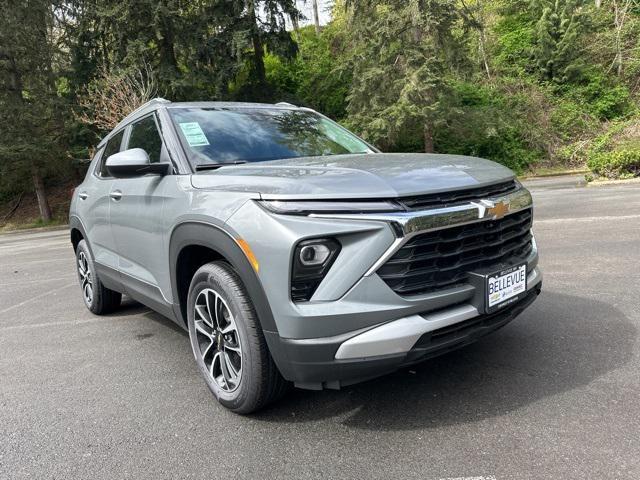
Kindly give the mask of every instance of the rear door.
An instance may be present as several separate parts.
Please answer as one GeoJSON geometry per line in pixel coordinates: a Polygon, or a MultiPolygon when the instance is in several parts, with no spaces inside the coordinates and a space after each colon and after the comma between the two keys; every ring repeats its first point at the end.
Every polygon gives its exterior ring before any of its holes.
{"type": "Polygon", "coordinates": [[[116,252],[116,245],[110,224],[110,213],[111,201],[110,194],[114,184],[114,178],[109,175],[105,166],[106,159],[111,155],[120,151],[124,137],[124,129],[114,135],[101,150],[96,153],[98,157],[94,169],[83,183],[78,190],[77,211],[83,223],[94,259],[100,265],[109,267],[114,270],[118,270],[118,256],[116,252]]]}
{"type": "MultiPolygon", "coordinates": [[[[163,192],[168,184],[175,181],[175,176],[170,174],[165,176],[153,175],[116,180],[113,187],[110,218],[119,257],[118,262],[122,281],[128,293],[149,304],[148,299],[161,303],[166,303],[158,287],[160,275],[166,272],[167,256],[163,236],[162,210],[165,197],[163,192]]],[[[148,153],[151,162],[170,162],[166,148],[159,132],[156,116],[152,113],[131,124],[125,142],[125,149],[142,148],[148,153]]],[[[155,304],[150,306],[160,308],[155,304]]]]}

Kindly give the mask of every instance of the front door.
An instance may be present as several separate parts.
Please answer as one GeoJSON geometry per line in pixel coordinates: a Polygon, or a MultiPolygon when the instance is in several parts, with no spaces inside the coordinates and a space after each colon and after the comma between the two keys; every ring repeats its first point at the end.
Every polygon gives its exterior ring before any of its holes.
{"type": "MultiPolygon", "coordinates": [[[[162,211],[165,197],[163,193],[169,184],[176,181],[174,175],[149,175],[134,178],[116,179],[111,192],[111,210],[110,219],[119,257],[119,267],[123,284],[130,295],[159,310],[169,302],[163,296],[159,288],[159,278],[166,270],[167,258],[163,235],[162,211]]],[[[151,162],[170,161],[157,127],[155,115],[151,114],[132,124],[126,143],[126,149],[141,148],[147,152],[151,162]]]]}
{"type": "Polygon", "coordinates": [[[111,193],[114,186],[115,179],[108,174],[105,165],[106,160],[111,154],[119,153],[124,135],[124,129],[114,135],[101,150],[97,152],[98,156],[94,172],[90,172],[88,179],[78,188],[77,208],[79,217],[83,219],[83,224],[93,256],[98,268],[106,265],[117,277],[118,263],[117,249],[110,223],[111,193]]]}

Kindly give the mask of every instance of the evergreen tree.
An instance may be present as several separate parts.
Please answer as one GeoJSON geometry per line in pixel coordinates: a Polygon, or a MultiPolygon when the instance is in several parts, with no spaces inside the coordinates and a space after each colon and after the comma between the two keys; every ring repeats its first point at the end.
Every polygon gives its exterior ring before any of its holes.
{"type": "Polygon", "coordinates": [[[158,85],[159,94],[175,100],[199,98],[228,98],[228,87],[242,71],[248,70],[248,75],[242,80],[241,96],[269,98],[264,65],[265,49],[282,56],[293,57],[297,47],[286,29],[285,18],[296,18],[300,15],[293,0],[200,0],[188,2],[181,0],[104,0],[97,4],[83,0],[74,0],[77,22],[69,27],[75,29],[73,38],[77,39],[72,46],[74,65],[80,69],[78,77],[86,84],[97,72],[98,67],[138,70],[142,64],[149,65],[158,85]]]}
{"type": "Polygon", "coordinates": [[[580,6],[578,0],[536,0],[541,15],[536,27],[536,44],[533,51],[536,65],[543,79],[560,83],[564,83],[575,79],[579,76],[582,66],[580,59],[579,36],[582,30],[583,22],[583,17],[580,10],[580,6]]]}
{"type": "Polygon", "coordinates": [[[300,14],[293,0],[236,0],[229,2],[217,0],[226,4],[235,4],[235,15],[229,17],[227,26],[221,34],[233,37],[235,56],[238,65],[248,65],[248,75],[245,81],[236,92],[239,99],[269,101],[273,99],[274,92],[267,81],[264,62],[265,50],[285,58],[293,58],[297,52],[297,45],[286,28],[286,18],[300,19],[300,14]]]}
{"type": "Polygon", "coordinates": [[[16,1],[12,0],[3,0],[0,4],[0,112],[0,176],[5,190],[18,190],[26,188],[25,179],[31,179],[43,222],[51,220],[51,212],[45,190],[44,178],[48,173],[57,169],[65,159],[63,144],[65,132],[61,97],[57,94],[55,65],[54,60],[58,53],[54,42],[55,10],[51,3],[41,0],[16,1]]]}
{"type": "Polygon", "coordinates": [[[353,81],[348,108],[350,123],[366,137],[384,147],[391,143],[397,142],[400,136],[409,132],[421,131],[424,151],[433,152],[433,140],[434,124],[440,104],[445,92],[446,63],[457,47],[451,32],[459,18],[454,2],[450,0],[396,0],[374,1],[367,0],[349,3],[352,13],[351,29],[353,81]]]}

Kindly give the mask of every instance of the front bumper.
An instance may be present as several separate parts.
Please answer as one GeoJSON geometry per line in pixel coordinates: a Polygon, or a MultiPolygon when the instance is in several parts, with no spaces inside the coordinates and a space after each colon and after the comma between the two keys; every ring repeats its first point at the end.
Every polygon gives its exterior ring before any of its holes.
{"type": "MultiPolygon", "coordinates": [[[[428,293],[402,296],[393,291],[376,272],[407,240],[422,233],[497,219],[493,205],[507,205],[507,215],[531,208],[531,196],[525,188],[513,192],[462,205],[386,214],[342,214],[301,216],[272,214],[253,202],[248,202],[227,221],[236,238],[250,239],[251,247],[260,264],[258,275],[278,330],[264,330],[271,354],[284,377],[303,388],[335,388],[393,371],[403,365],[462,346],[506,323],[526,307],[524,300],[503,310],[499,321],[480,315],[483,293],[471,281],[428,293]],[[342,246],[341,253],[309,302],[293,303],[290,297],[290,276],[282,273],[290,270],[292,252],[300,241],[320,237],[338,238],[342,246]],[[425,346],[426,334],[467,324],[451,343],[425,346]]],[[[533,248],[527,260],[529,303],[538,295],[541,286],[537,249],[533,241],[533,248]]]]}
{"type": "Polygon", "coordinates": [[[336,337],[298,340],[280,338],[275,334],[267,337],[270,345],[274,342],[278,344],[277,351],[288,359],[286,371],[282,372],[285,378],[294,381],[297,387],[317,390],[325,388],[335,389],[387,374],[405,366],[420,362],[465,346],[502,327],[515,318],[537,298],[542,289],[542,275],[537,269],[530,273],[527,294],[519,301],[491,314],[479,314],[476,308],[469,304],[460,305],[432,313],[401,318],[370,329],[336,337]]]}

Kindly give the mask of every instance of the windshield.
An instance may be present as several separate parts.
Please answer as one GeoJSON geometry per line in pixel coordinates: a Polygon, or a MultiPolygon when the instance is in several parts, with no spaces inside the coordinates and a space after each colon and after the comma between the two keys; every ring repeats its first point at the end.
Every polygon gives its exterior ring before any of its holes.
{"type": "Polygon", "coordinates": [[[194,166],[227,163],[253,162],[309,156],[335,155],[353,153],[372,153],[371,148],[364,142],[336,123],[313,112],[298,110],[259,108],[246,108],[171,108],[169,111],[190,160],[194,166]]]}

